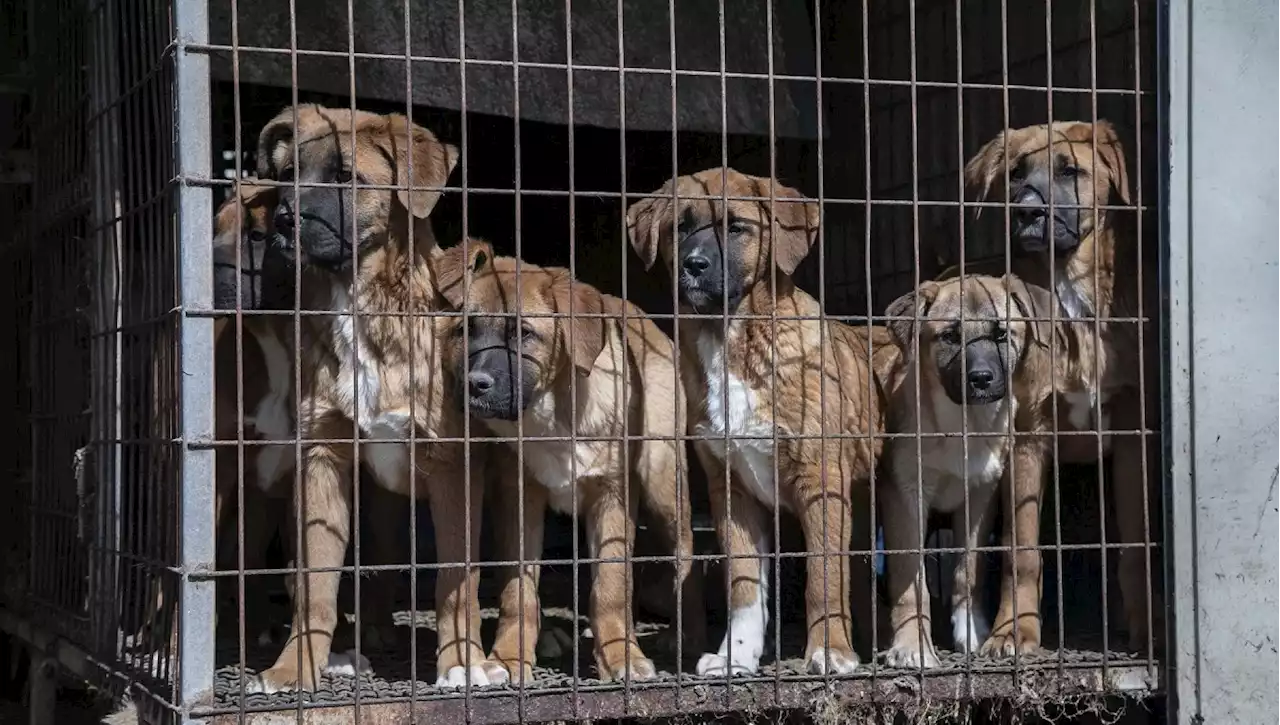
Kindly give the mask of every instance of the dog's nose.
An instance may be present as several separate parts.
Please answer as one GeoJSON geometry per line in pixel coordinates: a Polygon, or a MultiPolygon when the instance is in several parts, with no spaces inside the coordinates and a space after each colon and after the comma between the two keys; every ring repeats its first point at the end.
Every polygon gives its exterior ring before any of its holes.
{"type": "Polygon", "coordinates": [[[1028,186],[1016,195],[1013,201],[1014,211],[1018,216],[1028,220],[1033,220],[1047,216],[1048,212],[1045,198],[1034,188],[1028,186]]]}
{"type": "Polygon", "coordinates": [[[968,381],[971,387],[976,390],[986,390],[991,384],[994,379],[993,373],[989,370],[972,370],[968,372],[968,381]]]}
{"type": "Polygon", "coordinates": [[[471,371],[468,376],[468,384],[470,395],[476,397],[485,396],[492,388],[495,381],[491,374],[481,371],[471,371]]]}
{"type": "Polygon", "coordinates": [[[683,269],[691,276],[696,277],[701,276],[704,272],[710,268],[711,264],[710,260],[702,255],[694,254],[686,257],[683,262],[683,269]]]}

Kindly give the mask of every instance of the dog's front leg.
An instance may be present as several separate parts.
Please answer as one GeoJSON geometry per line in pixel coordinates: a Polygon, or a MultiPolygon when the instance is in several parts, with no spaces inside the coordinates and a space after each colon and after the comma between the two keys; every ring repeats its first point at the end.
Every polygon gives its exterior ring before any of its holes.
{"type": "MultiPolygon", "coordinates": [[[[314,445],[305,452],[303,479],[295,492],[295,504],[298,508],[303,528],[301,566],[296,578],[293,600],[294,616],[289,639],[274,666],[259,675],[253,684],[253,690],[266,693],[298,689],[314,691],[323,667],[328,664],[333,634],[338,618],[337,601],[340,572],[335,570],[343,564],[349,537],[352,485],[349,445],[314,445]],[[308,571],[312,569],[335,569],[331,571],[308,571]]],[[[333,439],[350,434],[350,429],[341,425],[328,425],[313,433],[316,437],[333,439]]]]}
{"type": "Polygon", "coordinates": [[[728,674],[755,674],[763,653],[768,622],[768,591],[769,563],[763,555],[768,547],[765,510],[735,479],[731,483],[733,496],[728,500],[724,463],[706,445],[717,445],[700,441],[694,445],[708,479],[710,505],[722,551],[731,558],[724,563],[729,591],[729,621],[718,652],[703,654],[696,666],[697,675],[723,677],[728,674]]]}
{"type": "MultiPolygon", "coordinates": [[[[499,571],[500,611],[495,642],[484,668],[490,683],[507,682],[531,684],[536,657],[536,646],[540,633],[541,613],[538,589],[540,568],[536,562],[502,567],[499,571]]],[[[489,508],[494,529],[495,555],[502,561],[535,561],[542,558],[544,525],[547,503],[547,490],[527,475],[523,487],[523,516],[520,510],[519,465],[514,456],[502,451],[489,465],[500,467],[495,495],[489,508]],[[523,549],[520,534],[523,529],[523,549]]]]}
{"type": "Polygon", "coordinates": [[[662,636],[661,648],[674,656],[678,653],[684,656],[701,655],[706,644],[706,616],[702,568],[693,561],[693,542],[691,508],[687,469],[679,440],[649,440],[643,442],[633,481],[643,482],[643,491],[649,509],[672,549],[674,566],[673,597],[679,595],[680,610],[671,609],[671,625],[662,636]]]}
{"type": "MultiPolygon", "coordinates": [[[[1163,604],[1156,583],[1155,571],[1148,575],[1151,558],[1146,544],[1156,538],[1148,522],[1158,522],[1158,506],[1152,507],[1149,484],[1152,474],[1158,470],[1158,446],[1153,440],[1147,444],[1148,467],[1143,471],[1143,442],[1139,435],[1118,435],[1113,437],[1111,475],[1106,484],[1110,491],[1117,530],[1121,543],[1136,545],[1120,549],[1117,574],[1125,613],[1131,651],[1145,654],[1149,640],[1157,655],[1162,654],[1164,641],[1163,604]]],[[[1116,412],[1112,426],[1117,430],[1138,430],[1142,422],[1137,414],[1141,402],[1135,394],[1113,402],[1113,408],[1116,412]]]]}
{"type": "Polygon", "coordinates": [[[793,484],[797,496],[796,509],[800,514],[808,553],[820,555],[806,558],[806,608],[807,630],[806,664],[809,672],[817,674],[849,674],[856,670],[860,661],[851,644],[849,569],[849,545],[852,521],[847,489],[847,478],[837,465],[829,473],[818,469],[802,473],[793,484]]]}
{"type": "Polygon", "coordinates": [[[427,485],[439,563],[459,565],[440,569],[437,576],[436,593],[438,647],[437,652],[437,687],[485,686],[490,682],[483,668],[484,654],[481,647],[478,596],[479,569],[474,562],[478,560],[484,485],[483,464],[473,458],[469,481],[462,485],[461,477],[442,472],[432,476],[427,485]],[[467,559],[468,549],[471,561],[465,566],[461,566],[467,559]],[[469,503],[464,493],[468,487],[470,491],[469,503]]]}
{"type": "Polygon", "coordinates": [[[953,580],[951,618],[954,648],[961,653],[975,653],[990,634],[990,624],[983,610],[981,598],[984,565],[983,556],[975,549],[986,544],[995,512],[995,494],[1000,488],[998,480],[971,485],[967,521],[963,505],[952,515],[953,531],[965,531],[965,552],[957,557],[953,580]]]}
{"type": "Polygon", "coordinates": [[[1001,482],[1001,493],[1005,498],[1005,528],[1002,539],[1004,546],[1010,549],[1004,553],[1000,604],[993,631],[981,648],[980,654],[991,656],[1012,656],[1015,652],[1028,653],[1037,651],[1041,645],[1040,603],[1042,588],[1042,560],[1038,547],[1041,504],[1048,453],[1041,438],[1015,440],[1013,451],[1001,482]]]}
{"type": "Polygon", "coordinates": [[[931,633],[930,597],[923,564],[922,543],[922,513],[927,513],[927,507],[922,507],[919,500],[922,491],[914,482],[894,479],[881,489],[884,500],[885,523],[884,530],[886,549],[909,553],[889,553],[886,560],[891,608],[890,618],[893,631],[893,644],[886,654],[887,665],[898,667],[936,667],[940,664],[931,633]]]}
{"type": "Polygon", "coordinates": [[[594,652],[599,676],[605,681],[646,680],[656,676],[656,667],[644,654],[636,641],[630,601],[632,592],[628,578],[628,565],[621,560],[630,554],[633,546],[638,493],[634,484],[628,496],[622,489],[621,481],[580,481],[579,485],[586,495],[585,518],[591,558],[620,560],[616,562],[594,564],[590,606],[590,616],[594,639],[594,652]]]}

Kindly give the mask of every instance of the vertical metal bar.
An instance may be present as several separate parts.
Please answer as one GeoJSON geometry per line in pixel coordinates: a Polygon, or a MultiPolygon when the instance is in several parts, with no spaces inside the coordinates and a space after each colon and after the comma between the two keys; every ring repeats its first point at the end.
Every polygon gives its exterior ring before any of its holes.
{"type": "Polygon", "coordinates": [[[1191,166],[1192,79],[1191,4],[1166,2],[1156,4],[1157,112],[1157,148],[1161,148],[1157,192],[1161,288],[1168,291],[1161,306],[1160,353],[1165,364],[1161,366],[1161,446],[1168,472],[1162,491],[1166,501],[1166,573],[1169,578],[1170,628],[1173,637],[1168,641],[1165,674],[1170,677],[1170,710],[1179,725],[1204,722],[1200,704],[1203,692],[1202,669],[1205,660],[1199,621],[1201,599],[1197,510],[1197,488],[1194,473],[1195,434],[1192,397],[1191,234],[1192,223],[1191,166]]]}
{"type": "Polygon", "coordinates": [[[118,225],[114,222],[118,200],[118,113],[110,106],[119,93],[118,67],[116,63],[115,2],[104,0],[90,21],[97,29],[89,34],[95,47],[90,108],[97,118],[87,151],[93,164],[93,184],[95,245],[93,269],[96,275],[94,314],[95,347],[93,379],[96,390],[95,395],[93,437],[100,441],[94,448],[95,485],[97,500],[96,544],[100,552],[101,569],[96,578],[99,621],[94,626],[94,641],[100,647],[114,647],[117,624],[122,614],[118,598],[120,561],[118,556],[120,540],[121,449],[118,442],[114,442],[122,428],[120,398],[121,337],[119,333],[121,314],[118,273],[118,225]]]}
{"type": "MultiPolygon", "coordinates": [[[[1057,586],[1059,642],[1056,667],[1059,679],[1065,675],[1064,655],[1066,634],[1063,601],[1061,498],[1061,466],[1056,464],[1059,460],[1060,438],[1058,426],[1058,395],[1050,397],[1051,445],[1055,464],[1052,468],[1054,496],[1054,526],[1057,586]]],[[[1053,63],[1054,47],[1051,0],[1046,0],[1044,7],[1045,14],[1046,68],[1046,147],[1049,151],[1049,178],[1047,204],[1046,235],[1050,240],[1054,239],[1056,221],[1055,216],[1055,187],[1053,176],[1056,166],[1052,150],[1055,142],[1054,123],[1054,102],[1053,63]]],[[[1053,342],[1058,338],[1051,331],[1049,357],[1050,390],[1058,390],[1057,358],[1061,353],[1053,342]]],[[[1049,277],[1049,289],[1056,294],[1057,265],[1052,262],[1048,265],[1049,277]]],[[[1050,330],[1056,331],[1058,323],[1058,304],[1049,306],[1050,330]]],[[[1043,600],[1038,610],[1043,634],[1043,600]]],[[[1037,552],[1041,559],[1040,576],[1043,582],[1043,552],[1037,552]]],[[[1096,285],[1094,299],[1098,299],[1096,285]]],[[[1105,548],[1101,553],[1105,560],[1105,548]]],[[[1105,612],[1105,596],[1102,606],[1105,612]]],[[[1011,306],[1007,300],[1006,309],[1011,306]]],[[[1044,485],[1043,477],[1040,486],[1044,485]]]]}
{"type": "MultiPolygon", "coordinates": [[[[768,119],[770,244],[776,244],[772,222],[776,215],[777,158],[776,135],[774,32],[773,0],[766,0],[766,22],[768,102],[768,119]]],[[[771,446],[775,452],[772,463],[773,527],[773,568],[774,650],[776,659],[781,657],[781,596],[780,559],[781,543],[780,528],[781,506],[778,456],[778,426],[773,425],[771,446]]],[[[770,308],[771,341],[777,341],[777,265],[770,264],[770,283],[774,298],[770,308]]],[[[771,352],[773,359],[770,368],[770,417],[777,418],[777,350],[771,352]]],[[[817,93],[818,164],[822,167],[821,79],[815,78],[817,93]]],[[[774,681],[775,700],[780,700],[782,667],[774,667],[774,681]]],[[[817,69],[814,76],[821,76],[821,39],[819,35],[815,44],[817,69]]],[[[820,2],[814,2],[814,13],[820,13],[820,2]]],[[[825,267],[820,259],[819,274],[821,279],[825,267]]],[[[819,197],[822,189],[822,175],[819,171],[819,197]]],[[[820,433],[826,417],[820,413],[820,433]]],[[[820,202],[819,209],[819,230],[823,211],[820,202]]],[[[820,297],[825,288],[819,283],[820,297]]],[[[769,607],[769,602],[763,602],[763,607],[769,607]]],[[[822,245],[820,241],[819,246],[820,258],[822,245]]],[[[820,349],[823,336],[820,332],[820,349]]],[[[819,410],[826,410],[821,404],[819,410]]]]}
{"type": "MultiPolygon", "coordinates": [[[[1135,134],[1135,186],[1133,200],[1136,206],[1135,237],[1138,245],[1137,262],[1137,311],[1138,325],[1137,345],[1139,365],[1139,426],[1144,523],[1142,548],[1145,596],[1148,674],[1152,682],[1156,682],[1158,677],[1155,659],[1155,636],[1153,620],[1154,589],[1151,556],[1153,545],[1151,533],[1150,508],[1151,474],[1149,459],[1149,424],[1147,402],[1149,394],[1146,365],[1148,350],[1145,340],[1150,325],[1144,319],[1149,312],[1145,298],[1148,281],[1145,276],[1147,246],[1143,231],[1144,208],[1143,115],[1141,20],[1141,4],[1135,0],[1133,14],[1135,134]]],[[[1162,556],[1168,552],[1163,543],[1167,538],[1167,532],[1160,543],[1162,556]]],[[[1167,596],[1161,596],[1161,603],[1168,601],[1167,596]]],[[[1164,640],[1167,645],[1169,640],[1166,636],[1164,640]]]]}
{"type": "MultiPolygon", "coordinates": [[[[418,692],[418,665],[417,656],[418,626],[418,610],[417,511],[418,499],[417,470],[418,396],[412,393],[409,397],[408,453],[409,505],[409,607],[410,697],[409,702],[410,712],[416,711],[418,692]]],[[[404,18],[405,72],[405,108],[408,150],[406,168],[406,176],[412,189],[414,176],[413,168],[415,135],[412,130],[414,125],[413,108],[411,6],[410,0],[404,0],[402,7],[404,18]]],[[[418,328],[413,319],[416,312],[416,296],[411,295],[408,308],[410,318],[405,326],[409,331],[409,360],[416,361],[418,352],[416,333],[418,328]]],[[[413,253],[416,249],[415,230],[417,225],[411,221],[407,226],[409,256],[405,264],[412,265],[415,260],[413,253]]],[[[417,392],[418,380],[417,364],[411,364],[409,372],[409,390],[417,392]]],[[[390,585],[387,580],[376,584],[384,595],[390,585]]],[[[394,578],[399,576],[397,568],[380,576],[394,578]]],[[[388,604],[393,600],[388,596],[381,596],[378,601],[388,604]]],[[[375,616],[388,616],[392,612],[375,612],[375,616]]],[[[434,349],[432,341],[427,341],[427,345],[434,349]]],[[[379,562],[385,564],[398,562],[379,562]]]]}
{"type": "MultiPolygon", "coordinates": [[[[911,112],[910,120],[912,245],[913,253],[913,289],[918,289],[921,281],[919,214],[919,205],[918,92],[916,21],[916,0],[909,0],[908,13],[909,47],[909,85],[911,112]]],[[[917,555],[923,563],[927,538],[927,509],[924,504],[923,481],[923,456],[921,400],[920,388],[921,363],[917,354],[914,369],[916,377],[914,403],[916,410],[916,496],[915,503],[917,510],[917,555]]],[[[915,627],[917,631],[917,643],[923,642],[926,636],[924,610],[931,605],[921,597],[917,597],[915,627]]],[[[912,310],[914,319],[912,329],[919,330],[921,325],[919,307],[912,310]]],[[[919,669],[922,677],[925,673],[924,658],[921,656],[919,669]]],[[[962,380],[965,356],[961,355],[962,367],[962,380]]],[[[913,571],[913,575],[919,576],[918,571],[913,571]]],[[[963,426],[965,416],[961,416],[963,426]]]]}
{"type": "MultiPolygon", "coordinates": [[[[244,244],[236,243],[235,248],[236,310],[233,329],[235,353],[236,477],[236,582],[237,614],[236,631],[238,655],[237,679],[239,712],[242,722],[245,716],[246,704],[247,663],[245,549],[245,476],[244,341],[244,317],[242,307],[243,261],[241,252],[244,244]]],[[[234,180],[230,192],[235,204],[237,229],[243,230],[245,209],[240,201],[243,170],[243,130],[241,105],[238,0],[230,0],[233,124],[234,180]]],[[[214,455],[224,454],[219,448],[214,455]]],[[[222,523],[215,520],[215,527],[222,523]]]]}
{"type": "MultiPolygon", "coordinates": [[[[340,472],[352,477],[349,499],[351,503],[351,528],[347,545],[353,555],[353,578],[354,646],[357,664],[361,655],[364,622],[362,617],[361,596],[362,587],[361,564],[361,451],[361,406],[358,402],[353,406],[354,412],[351,430],[352,460],[351,472],[340,472]]],[[[356,80],[354,29],[354,0],[346,0],[346,47],[350,119],[349,132],[353,145],[357,132],[356,80]]],[[[349,298],[354,342],[351,346],[352,370],[360,370],[363,332],[360,311],[362,301],[360,274],[354,274],[349,298]]],[[[350,188],[353,207],[358,196],[359,175],[353,165],[357,158],[354,147],[351,152],[353,167],[350,174],[350,188]]],[[[361,686],[353,689],[353,722],[357,725],[361,723],[361,686]]],[[[361,375],[352,375],[352,401],[360,401],[361,375]]],[[[359,219],[352,213],[350,223],[350,239],[359,240],[359,219]]],[[[359,269],[359,244],[351,244],[352,269],[359,269]]],[[[412,158],[413,132],[407,128],[408,158],[412,158]]],[[[371,311],[370,316],[377,319],[384,310],[371,311]]],[[[411,469],[408,475],[410,489],[413,485],[411,469]]],[[[412,188],[412,176],[410,172],[408,185],[412,188]]],[[[408,227],[412,228],[414,222],[409,222],[408,227]]]]}
{"type": "MultiPolygon", "coordinates": [[[[1104,464],[1103,427],[1099,406],[1092,411],[1098,435],[1095,439],[1097,460],[1101,579],[1102,645],[1102,675],[1104,683],[1109,680],[1110,648],[1108,587],[1108,563],[1106,495],[1109,470],[1104,464]]],[[[1094,0],[1089,0],[1089,21],[1088,26],[1091,127],[1090,140],[1091,164],[1096,164],[1098,159],[1096,137],[1098,118],[1096,23],[1096,6],[1094,0]]],[[[1100,372],[1102,336],[1101,319],[1103,312],[1098,302],[1101,298],[1100,263],[1094,262],[1092,272],[1093,298],[1095,302],[1092,314],[1094,390],[1100,390],[1101,380],[1100,372]]],[[[1096,221],[1100,215],[1098,195],[1094,192],[1090,212],[1096,221]]],[[[1049,234],[1053,234],[1052,182],[1050,186],[1049,234]]],[[[1095,404],[1100,405],[1102,396],[1097,394],[1095,404]]],[[[1113,316],[1114,310],[1107,309],[1108,316],[1113,316]]],[[[1054,431],[1058,432],[1056,418],[1054,431]]],[[[1145,487],[1145,480],[1138,483],[1145,487]]],[[[1121,283],[1131,283],[1126,279],[1121,283]]],[[[1139,369],[1143,363],[1139,360],[1139,369]]]]}
{"type": "MultiPolygon", "coordinates": [[[[869,0],[862,0],[860,5],[861,23],[861,47],[863,120],[863,167],[864,257],[863,261],[866,278],[865,302],[869,329],[874,309],[874,293],[872,281],[872,232],[873,207],[871,201],[873,195],[870,132],[871,127],[869,25],[869,0]]],[[[878,651],[878,621],[875,617],[875,606],[873,602],[872,643],[872,657],[871,666],[873,687],[878,677],[880,663],[876,655],[878,651]]],[[[875,497],[875,487],[872,486],[871,499],[871,550],[875,549],[876,534],[875,497]]],[[[868,337],[869,363],[874,343],[869,333],[868,337]]],[[[874,579],[874,555],[871,560],[872,575],[874,579]]],[[[888,571],[888,554],[885,558],[886,575],[888,571]]],[[[886,447],[892,445],[892,441],[886,441],[886,447]]],[[[869,395],[872,382],[869,380],[869,395]]]]}
{"type": "MultiPolygon", "coordinates": [[[[963,11],[961,0],[955,0],[956,42],[957,155],[958,165],[957,173],[958,215],[958,241],[960,280],[965,278],[966,243],[965,238],[966,224],[964,161],[964,116],[963,11]]],[[[969,532],[973,530],[972,520],[973,516],[971,494],[966,480],[963,490],[963,516],[964,522],[962,558],[968,587],[968,614],[971,621],[978,609],[976,599],[980,602],[982,597],[973,584],[977,575],[971,542],[979,547],[985,546],[985,541],[970,542],[969,532]]],[[[971,641],[964,644],[964,694],[972,693],[974,654],[984,643],[971,641]]],[[[965,461],[965,478],[968,478],[968,452],[967,415],[962,417],[962,448],[965,461]]],[[[966,627],[966,637],[975,633],[972,627],[966,627]]],[[[955,602],[954,591],[950,601],[955,602]]],[[[979,515],[990,515],[984,511],[979,515]]],[[[992,502],[988,498],[988,507],[992,502]]]]}
{"type": "Polygon", "coordinates": [[[175,157],[182,182],[177,189],[180,290],[181,374],[180,378],[182,466],[179,512],[181,522],[180,545],[181,586],[180,595],[178,669],[179,695],[183,721],[191,721],[191,710],[197,699],[212,686],[214,666],[215,581],[193,577],[213,569],[216,551],[212,517],[214,506],[214,449],[198,445],[212,439],[214,430],[213,381],[213,319],[194,316],[192,312],[207,312],[212,308],[211,189],[190,182],[211,177],[209,56],[188,50],[187,45],[208,43],[208,7],[199,0],[175,0],[172,13],[174,49],[175,157]]]}
{"type": "MultiPolygon", "coordinates": [[[[721,177],[719,239],[728,239],[729,215],[727,173],[728,159],[726,48],[725,31],[726,19],[725,0],[718,0],[717,8],[719,96],[720,118],[720,173],[721,177]]],[[[733,431],[732,418],[729,412],[729,360],[720,365],[722,408],[725,412],[722,441],[725,458],[724,462],[725,508],[726,523],[732,520],[732,464],[727,454],[731,449],[730,437],[733,431]]],[[[722,292],[721,308],[721,340],[727,343],[732,312],[728,307],[727,285],[722,292]]],[[[725,636],[727,665],[725,671],[726,697],[731,696],[728,687],[734,674],[733,657],[734,637],[725,636]]],[[[757,577],[761,573],[768,560],[767,552],[756,550],[757,577]]],[[[722,279],[729,279],[728,264],[728,255],[721,254],[722,279]]],[[[732,583],[726,595],[730,615],[728,627],[732,622],[732,583]]],[[[758,597],[764,597],[764,577],[758,577],[758,597]]],[[[727,570],[732,571],[732,560],[727,558],[726,563],[727,570]]],[[[673,45],[672,51],[674,59],[675,50],[673,45]]],[[[673,240],[680,238],[673,235],[673,240]]]]}

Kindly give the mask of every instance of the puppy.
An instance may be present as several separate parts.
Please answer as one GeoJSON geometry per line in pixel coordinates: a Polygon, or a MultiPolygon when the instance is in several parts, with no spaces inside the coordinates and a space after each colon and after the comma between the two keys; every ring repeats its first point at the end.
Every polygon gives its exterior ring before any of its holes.
{"type": "MultiPolygon", "coordinates": [[[[965,179],[980,199],[1008,200],[1011,204],[1010,240],[1017,256],[1011,262],[1012,271],[1025,282],[1051,290],[1073,345],[1061,353],[1074,372],[1059,379],[1057,426],[1047,419],[1045,431],[1137,430],[1158,425],[1157,367],[1139,356],[1140,324],[1112,319],[1157,315],[1159,303],[1137,285],[1144,264],[1130,211],[1093,208],[1131,204],[1124,152],[1112,125],[1101,120],[1097,123],[1063,122],[1005,130],[981,148],[965,166],[965,179]],[[1139,384],[1145,367],[1145,392],[1139,384]]],[[[1113,457],[1105,487],[1110,493],[1120,539],[1133,545],[1158,540],[1158,531],[1145,531],[1145,521],[1159,522],[1159,513],[1147,509],[1159,501],[1143,474],[1143,441],[1138,435],[1103,435],[1103,454],[1113,457]]],[[[1041,643],[1039,609],[1040,556],[1036,550],[1020,552],[1016,571],[1007,571],[996,625],[985,651],[1002,654],[1037,649],[1041,643]],[[1014,598],[1019,616],[1014,622],[1014,598]]],[[[1145,652],[1149,643],[1158,651],[1163,645],[1162,606],[1157,588],[1147,588],[1147,575],[1159,576],[1144,548],[1131,547],[1120,550],[1118,575],[1132,649],[1145,652]]],[[[1033,464],[1020,468],[1012,495],[1019,503],[1018,546],[1038,545],[1038,508],[1044,482],[1044,458],[1053,456],[1049,437],[1026,440],[1024,456],[1033,464]]],[[[1059,462],[1097,462],[1099,439],[1093,436],[1062,436],[1057,443],[1059,462]]],[[[1158,471],[1158,442],[1147,442],[1149,471],[1158,471]]],[[[1005,268],[1003,258],[988,265],[967,265],[966,274],[1005,268]]],[[[1155,280],[1155,271],[1146,268],[1146,279],[1155,280]]]]}
{"type": "MultiPolygon", "coordinates": [[[[339,575],[348,542],[357,448],[349,441],[357,431],[362,439],[394,441],[359,446],[358,454],[378,486],[408,496],[412,486],[430,502],[438,553],[443,562],[462,562],[468,551],[478,551],[483,472],[478,464],[467,480],[462,443],[431,441],[462,437],[462,410],[447,400],[431,313],[438,296],[429,260],[440,252],[428,218],[457,160],[457,150],[399,114],[386,116],[307,105],[283,110],[260,134],[257,158],[260,177],[333,186],[282,189],[273,219],[289,253],[303,266],[300,294],[306,308],[333,311],[336,315],[303,317],[298,431],[306,446],[296,502],[303,525],[301,566],[334,569],[297,574],[292,635],[274,665],[255,680],[255,691],[314,689],[336,625],[339,575]],[[352,181],[398,189],[350,187],[352,181]],[[408,437],[417,441],[411,460],[408,437]]],[[[443,568],[437,577],[438,685],[487,685],[480,645],[475,568],[443,568]]]]}
{"type": "MultiPolygon", "coordinates": [[[[986,545],[995,498],[1012,448],[1011,437],[1017,415],[1035,415],[1050,389],[1050,373],[1036,316],[1048,316],[1048,291],[1031,289],[1013,275],[1002,278],[971,275],[941,282],[928,281],[888,305],[889,328],[903,352],[905,375],[893,394],[889,426],[893,432],[920,437],[892,438],[888,445],[889,477],[881,488],[886,544],[891,551],[922,547],[924,518],[931,511],[952,514],[955,530],[964,532],[969,551],[956,562],[952,600],[952,632],[956,650],[972,653],[985,643],[990,626],[980,607],[980,561],[973,547],[986,545]]],[[[933,667],[940,663],[930,635],[929,601],[922,554],[892,554],[888,559],[893,644],[885,657],[890,666],[933,667]]]]}
{"type": "MultiPolygon", "coordinates": [[[[820,304],[793,284],[791,275],[818,235],[818,204],[796,201],[799,192],[772,181],[718,168],[671,180],[651,198],[634,203],[627,213],[632,245],[647,269],[658,262],[674,275],[682,314],[708,315],[705,319],[685,317],[678,320],[682,377],[691,401],[690,430],[701,437],[693,446],[709,478],[711,504],[722,548],[733,557],[726,565],[730,589],[730,622],[719,651],[702,656],[696,669],[701,676],[757,672],[768,624],[768,559],[756,558],[768,551],[772,508],[787,510],[801,519],[808,553],[806,593],[808,636],[805,657],[809,672],[853,672],[859,662],[851,641],[849,545],[871,548],[868,483],[882,446],[883,403],[871,365],[874,346],[865,333],[836,322],[819,322],[820,304]],[[724,196],[762,197],[764,201],[719,201],[724,196]]],[[[870,606],[870,576],[866,557],[855,557],[854,595],[860,605],[870,606]]],[[[881,348],[893,346],[880,334],[881,348]]]]}
{"type": "MultiPolygon", "coordinates": [[[[447,250],[438,263],[440,291],[451,308],[479,315],[455,318],[442,343],[445,370],[455,375],[471,414],[495,435],[514,438],[520,430],[536,439],[523,444],[523,467],[526,472],[524,520],[518,514],[520,464],[513,441],[493,464],[504,488],[493,504],[499,559],[520,560],[519,530],[524,527],[525,558],[541,558],[545,506],[569,515],[579,510],[586,524],[591,558],[618,559],[618,563],[594,563],[590,613],[598,675],[604,680],[649,679],[657,673],[635,640],[629,576],[621,559],[632,554],[638,500],[641,494],[680,556],[675,581],[683,605],[682,628],[688,646],[702,647],[705,626],[700,578],[693,573],[691,516],[684,451],[685,405],[676,374],[673,344],[639,308],[572,279],[567,270],[534,266],[508,257],[494,257],[488,244],[473,241],[447,250]],[[588,440],[537,442],[536,437],[569,436],[571,432],[588,440]],[[573,311],[575,319],[549,317],[573,311]]],[[[532,676],[540,615],[537,596],[538,566],[526,566],[523,599],[517,570],[505,570],[497,639],[486,668],[491,680],[532,676]]]]}

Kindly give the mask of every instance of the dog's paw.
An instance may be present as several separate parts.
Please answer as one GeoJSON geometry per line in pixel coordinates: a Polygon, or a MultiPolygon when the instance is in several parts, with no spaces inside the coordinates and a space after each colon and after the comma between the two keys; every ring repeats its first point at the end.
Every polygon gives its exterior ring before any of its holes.
{"type": "Polygon", "coordinates": [[[246,694],[272,694],[281,692],[302,691],[314,691],[319,678],[319,672],[310,672],[305,668],[301,671],[294,665],[278,665],[265,671],[246,682],[246,694]]]}
{"type": "Polygon", "coordinates": [[[914,669],[927,668],[937,668],[940,664],[940,660],[935,650],[931,644],[923,648],[902,644],[896,644],[884,653],[885,664],[890,667],[914,669]]]}
{"type": "Polygon", "coordinates": [[[978,652],[981,656],[994,658],[1011,657],[1016,653],[1021,656],[1038,653],[1041,649],[1038,638],[1026,632],[1019,633],[1016,628],[1001,628],[989,636],[978,652]]]}
{"type": "Polygon", "coordinates": [[[968,607],[962,606],[954,610],[951,618],[954,649],[963,654],[977,653],[978,649],[990,636],[990,629],[984,617],[980,611],[972,610],[968,607]]]}
{"type": "Polygon", "coordinates": [[[735,649],[732,665],[727,657],[718,653],[707,653],[701,656],[696,665],[696,671],[699,676],[708,677],[723,677],[730,673],[736,676],[756,674],[759,664],[759,657],[749,657],[746,652],[741,654],[735,649]]]}
{"type": "Polygon", "coordinates": [[[436,686],[443,689],[456,689],[465,687],[469,684],[473,687],[482,687],[492,684],[484,668],[480,665],[473,665],[469,668],[460,665],[451,667],[444,673],[438,676],[436,686]]]}
{"type": "Polygon", "coordinates": [[[522,682],[527,686],[533,683],[533,667],[531,663],[521,662],[516,659],[505,659],[492,655],[480,664],[491,685],[505,684],[518,685],[522,682]]]}
{"type": "Polygon", "coordinates": [[[806,657],[806,666],[809,673],[814,674],[834,674],[841,675],[854,673],[859,665],[859,659],[853,651],[843,652],[838,650],[819,647],[812,652],[806,657]]]}
{"type": "Polygon", "coordinates": [[[603,680],[618,682],[625,682],[628,678],[633,682],[649,680],[656,678],[657,672],[654,663],[648,658],[641,656],[633,656],[628,664],[622,665],[615,665],[609,671],[601,670],[601,676],[603,680]]]}
{"type": "Polygon", "coordinates": [[[355,677],[360,674],[372,672],[371,664],[368,658],[352,649],[341,653],[331,653],[324,671],[328,676],[355,677]]]}

